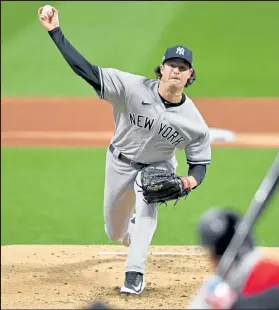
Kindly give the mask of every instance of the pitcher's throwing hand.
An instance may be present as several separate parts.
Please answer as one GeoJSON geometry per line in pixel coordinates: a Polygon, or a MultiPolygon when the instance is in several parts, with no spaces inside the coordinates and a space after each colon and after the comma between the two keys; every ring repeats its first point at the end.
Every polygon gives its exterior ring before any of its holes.
{"type": "Polygon", "coordinates": [[[43,10],[44,7],[40,7],[38,11],[38,13],[39,19],[43,27],[48,31],[50,31],[56,28],[57,27],[59,27],[58,10],[54,7],[52,7],[53,14],[47,14],[47,10],[45,13],[43,10]]]}

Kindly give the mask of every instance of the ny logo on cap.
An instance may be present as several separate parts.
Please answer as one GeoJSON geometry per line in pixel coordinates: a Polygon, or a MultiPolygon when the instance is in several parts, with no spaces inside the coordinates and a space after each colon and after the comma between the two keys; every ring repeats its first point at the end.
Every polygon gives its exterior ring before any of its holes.
{"type": "Polygon", "coordinates": [[[184,55],[184,53],[185,49],[182,47],[177,47],[176,54],[184,55]]]}

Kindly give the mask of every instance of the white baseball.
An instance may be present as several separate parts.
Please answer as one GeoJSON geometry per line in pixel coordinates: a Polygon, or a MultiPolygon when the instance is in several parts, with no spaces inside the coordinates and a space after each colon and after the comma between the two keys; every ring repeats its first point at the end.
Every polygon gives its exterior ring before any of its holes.
{"type": "Polygon", "coordinates": [[[53,16],[53,12],[52,8],[53,10],[52,6],[48,5],[45,5],[42,10],[41,15],[45,15],[46,16],[51,17],[53,16]]]}

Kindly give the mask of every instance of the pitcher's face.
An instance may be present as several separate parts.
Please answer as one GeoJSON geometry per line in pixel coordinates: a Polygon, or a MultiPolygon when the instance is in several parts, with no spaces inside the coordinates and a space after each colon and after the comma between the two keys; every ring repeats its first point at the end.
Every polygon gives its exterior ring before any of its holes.
{"type": "Polygon", "coordinates": [[[189,63],[188,63],[182,59],[178,58],[174,58],[167,60],[164,64],[160,66],[162,76],[161,80],[165,83],[170,85],[169,86],[180,88],[184,88],[184,87],[191,75],[193,71],[189,63]]]}

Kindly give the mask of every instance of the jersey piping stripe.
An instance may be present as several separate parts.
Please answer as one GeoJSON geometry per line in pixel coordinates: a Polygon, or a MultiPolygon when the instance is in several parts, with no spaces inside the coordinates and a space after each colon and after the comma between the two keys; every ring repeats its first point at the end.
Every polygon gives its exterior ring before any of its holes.
{"type": "Polygon", "coordinates": [[[187,163],[192,164],[210,164],[211,161],[209,160],[199,161],[195,161],[187,160],[187,163]]]}
{"type": "Polygon", "coordinates": [[[100,95],[101,99],[104,99],[104,84],[103,75],[102,71],[100,67],[98,67],[99,71],[100,78],[101,88],[101,93],[100,95]]]}

